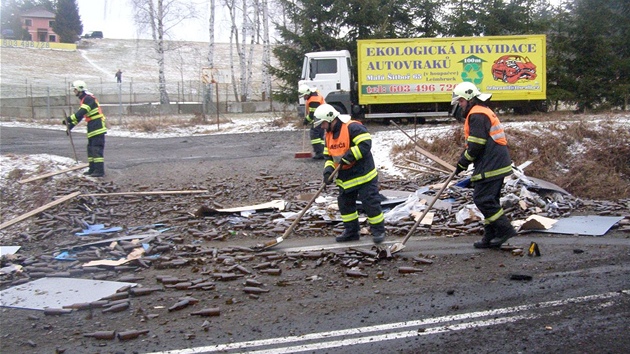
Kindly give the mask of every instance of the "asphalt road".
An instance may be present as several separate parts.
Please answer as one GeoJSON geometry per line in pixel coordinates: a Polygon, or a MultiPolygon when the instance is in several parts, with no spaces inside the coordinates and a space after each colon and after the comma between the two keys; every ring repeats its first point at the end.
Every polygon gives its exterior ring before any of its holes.
{"type": "MultiPolygon", "coordinates": [[[[612,231],[600,237],[532,233],[518,236],[510,241],[514,246],[527,247],[532,240],[538,243],[542,253],[540,257],[516,256],[504,251],[472,249],[473,236],[452,238],[423,236],[412,237],[399,255],[403,260],[421,255],[434,257],[435,262],[422,273],[397,276],[395,264],[384,264],[370,271],[370,278],[335,285],[322,284],[304,296],[290,300],[283,298],[260,304],[265,318],[241,318],[239,328],[231,328],[228,335],[210,334],[206,340],[188,341],[181,338],[155,344],[149,341],[134,348],[134,352],[169,353],[241,352],[258,353],[358,353],[443,353],[627,353],[630,349],[630,242],[627,234],[612,231]],[[391,275],[380,280],[375,274],[379,270],[391,275]],[[513,275],[530,276],[532,280],[514,280],[513,275]]],[[[236,171],[258,171],[265,168],[278,172],[285,168],[303,168],[306,173],[318,173],[320,167],[309,161],[297,161],[291,157],[299,138],[289,133],[259,133],[234,136],[213,136],[159,139],[141,139],[108,137],[106,149],[108,177],[122,184],[131,173],[137,178],[167,178],[164,169],[198,169],[206,172],[226,164],[236,171]]],[[[28,154],[49,153],[72,157],[67,138],[63,132],[31,129],[2,128],[0,132],[0,153],[28,154]]],[[[276,250],[285,251],[338,247],[330,239],[286,239],[276,250]]],[[[80,155],[86,144],[84,137],[75,136],[74,141],[80,155]]],[[[106,351],[116,352],[112,343],[106,351]]]]}

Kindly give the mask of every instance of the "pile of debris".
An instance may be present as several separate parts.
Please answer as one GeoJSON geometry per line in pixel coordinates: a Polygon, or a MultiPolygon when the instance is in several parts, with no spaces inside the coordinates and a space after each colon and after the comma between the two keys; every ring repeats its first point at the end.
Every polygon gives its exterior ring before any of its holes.
{"type": "MultiPolygon", "coordinates": [[[[12,218],[0,225],[1,251],[0,278],[1,306],[41,310],[45,316],[65,316],[85,312],[87,317],[98,316],[103,325],[76,335],[100,341],[124,341],[147,337],[152,331],[149,320],[171,313],[208,319],[201,326],[205,332],[212,328],[209,319],[230,311],[229,306],[251,300],[276,299],[278,295],[288,296],[285,287],[315,292],[322,287],[359,286],[368,281],[395,281],[397,277],[412,277],[426,272],[438,258],[432,255],[395,253],[385,244],[377,246],[352,246],[330,250],[261,250],[258,245],[283,234],[297,215],[303,214],[293,232],[295,238],[325,237],[330,240],[344,229],[336,205],[337,188],[329,188],[303,213],[321,182],[294,183],[300,178],[279,179],[262,172],[251,189],[230,180],[208,184],[209,188],[151,190],[137,185],[132,192],[122,192],[111,182],[97,184],[81,175],[21,184],[17,177],[9,181],[2,195],[14,205],[12,218]],[[33,205],[34,190],[65,196],[21,215],[33,205]],[[117,328],[116,316],[124,313],[135,314],[125,328],[117,328]],[[229,246],[228,243],[251,243],[251,246],[229,246]],[[267,201],[260,204],[247,204],[248,201],[267,201]]],[[[427,204],[435,205],[413,234],[454,237],[482,233],[482,219],[472,202],[472,189],[467,187],[468,178],[463,177],[436,197],[440,184],[431,185],[443,176],[426,174],[426,180],[403,180],[381,177],[380,182],[389,241],[407,235],[420,213],[425,214],[427,204]]],[[[607,202],[583,201],[548,183],[527,177],[517,168],[514,175],[505,181],[503,208],[512,220],[521,220],[521,230],[528,225],[536,231],[553,231],[552,218],[569,219],[576,212],[595,213],[595,217],[615,217],[606,226],[604,232],[613,224],[623,231],[630,231],[629,201],[607,202]]],[[[532,280],[517,274],[512,280],[532,280]]],[[[196,335],[192,332],[184,334],[190,339],[196,335]]],[[[42,198],[40,205],[53,198],[42,198]]]]}
{"type": "MultiPolygon", "coordinates": [[[[319,262],[337,263],[353,269],[353,261],[371,263],[393,256],[379,248],[357,252],[361,256],[325,253],[281,254],[266,255],[255,248],[254,243],[277,237],[285,231],[297,213],[303,210],[308,195],[303,192],[319,188],[318,182],[286,184],[267,174],[261,174],[255,189],[247,194],[249,198],[272,201],[267,203],[226,208],[218,201],[224,195],[234,200],[234,186],[231,182],[216,183],[208,189],[149,191],[139,185],[136,192],[119,192],[113,183],[102,183],[96,187],[88,178],[78,182],[64,179],[45,183],[58,195],[74,196],[66,202],[41,211],[24,223],[1,229],[3,242],[21,245],[21,253],[3,256],[0,287],[11,286],[42,277],[88,276],[94,279],[115,279],[119,273],[150,267],[165,268],[208,263],[225,265],[226,269],[198,270],[216,281],[218,276],[232,279],[250,272],[241,262],[263,257],[273,257],[251,268],[263,272],[276,272],[273,261],[315,259],[319,262]],[[245,238],[252,240],[252,248],[204,248],[204,241],[227,241],[245,238]],[[346,258],[354,260],[346,264],[346,258]]],[[[524,221],[532,217],[565,218],[582,209],[586,209],[598,216],[617,216],[615,223],[624,231],[628,231],[628,201],[610,202],[588,202],[573,197],[555,185],[525,176],[517,167],[513,176],[506,180],[502,204],[510,219],[524,221]]],[[[417,231],[418,235],[429,234],[453,237],[482,233],[482,217],[472,203],[472,190],[466,187],[468,178],[464,177],[439,196],[433,212],[417,231]]],[[[381,183],[387,230],[389,239],[406,235],[418,214],[435,195],[438,185],[421,186],[411,181],[382,178],[381,183]]],[[[293,231],[299,237],[333,237],[344,228],[335,206],[337,188],[330,188],[307,212],[293,231]]],[[[537,224],[534,229],[540,231],[552,226],[537,224]]]]}

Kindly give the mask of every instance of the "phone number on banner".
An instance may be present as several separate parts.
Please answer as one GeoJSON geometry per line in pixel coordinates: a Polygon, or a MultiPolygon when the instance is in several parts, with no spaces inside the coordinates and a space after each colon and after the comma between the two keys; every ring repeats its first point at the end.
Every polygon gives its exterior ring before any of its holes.
{"type": "Polygon", "coordinates": [[[367,85],[362,88],[363,94],[397,94],[420,93],[448,92],[452,91],[456,84],[405,84],[403,85],[367,85]]]}

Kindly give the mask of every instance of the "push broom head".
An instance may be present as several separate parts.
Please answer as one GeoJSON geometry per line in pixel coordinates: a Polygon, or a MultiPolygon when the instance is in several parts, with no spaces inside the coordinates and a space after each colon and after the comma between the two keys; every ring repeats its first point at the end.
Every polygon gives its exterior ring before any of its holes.
{"type": "Polygon", "coordinates": [[[311,152],[298,152],[296,153],[295,154],[295,158],[312,158],[312,156],[313,156],[311,152]]]}

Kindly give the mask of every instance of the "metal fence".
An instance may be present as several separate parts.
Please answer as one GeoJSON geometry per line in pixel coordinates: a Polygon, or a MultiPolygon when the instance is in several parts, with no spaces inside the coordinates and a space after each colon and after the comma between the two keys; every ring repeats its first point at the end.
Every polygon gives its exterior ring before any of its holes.
{"type": "MultiPolygon", "coordinates": [[[[159,102],[160,92],[158,82],[136,81],[129,79],[119,84],[110,82],[87,82],[88,90],[96,95],[100,101],[111,100],[112,97],[116,97],[116,101],[121,101],[125,103],[133,103],[146,102],[148,97],[155,97],[159,102]]],[[[0,99],[57,97],[66,96],[73,98],[74,95],[71,88],[71,81],[67,79],[60,82],[40,82],[36,80],[26,80],[22,83],[13,82],[9,83],[3,82],[0,88],[0,99]]],[[[197,102],[202,100],[206,85],[199,80],[185,80],[176,82],[167,82],[166,87],[170,100],[174,102],[192,101],[197,102]]],[[[219,97],[225,100],[236,100],[229,95],[233,90],[230,84],[219,84],[219,97]]],[[[252,100],[260,100],[261,92],[253,92],[252,100]]]]}
{"type": "MultiPolygon", "coordinates": [[[[61,109],[71,109],[78,106],[78,102],[71,88],[71,80],[66,78],[57,81],[32,79],[19,83],[12,79],[10,83],[3,82],[1,86],[0,99],[0,115],[4,117],[31,118],[38,118],[58,116],[61,109]]],[[[274,105],[267,96],[264,102],[260,89],[260,81],[250,86],[252,93],[246,103],[240,103],[235,96],[233,84],[212,84],[210,95],[211,106],[203,106],[203,99],[208,87],[200,80],[182,80],[177,82],[167,82],[166,89],[171,105],[178,105],[172,113],[183,113],[198,112],[203,109],[207,113],[217,112],[217,107],[220,112],[243,112],[243,106],[249,103],[259,103],[258,107],[248,109],[262,112],[267,106],[270,111],[274,105]],[[188,108],[181,110],[185,104],[188,108]]],[[[88,91],[92,92],[103,106],[109,106],[108,111],[112,114],[126,115],[143,112],[142,106],[153,107],[148,110],[153,112],[160,101],[160,88],[158,83],[154,81],[139,81],[131,79],[118,83],[95,78],[94,82],[86,80],[88,91]]]]}

